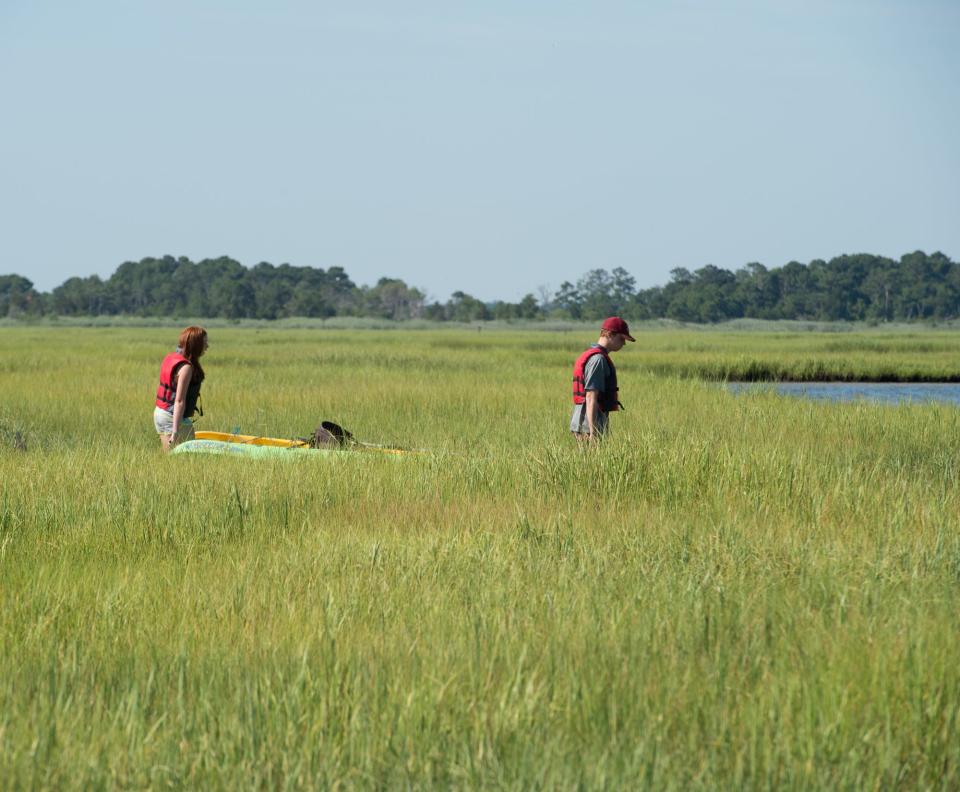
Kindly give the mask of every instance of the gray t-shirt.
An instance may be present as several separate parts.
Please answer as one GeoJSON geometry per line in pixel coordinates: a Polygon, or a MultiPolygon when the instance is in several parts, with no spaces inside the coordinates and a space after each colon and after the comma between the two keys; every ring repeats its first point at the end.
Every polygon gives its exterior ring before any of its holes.
{"type": "MultiPolygon", "coordinates": [[[[605,381],[610,374],[610,367],[603,354],[595,354],[589,358],[584,367],[584,392],[594,390],[603,393],[605,381]]],[[[589,432],[589,425],[585,413],[586,403],[574,405],[569,431],[585,433],[589,432]]],[[[605,432],[607,428],[608,416],[605,412],[598,410],[595,419],[595,427],[598,432],[605,432]]]]}

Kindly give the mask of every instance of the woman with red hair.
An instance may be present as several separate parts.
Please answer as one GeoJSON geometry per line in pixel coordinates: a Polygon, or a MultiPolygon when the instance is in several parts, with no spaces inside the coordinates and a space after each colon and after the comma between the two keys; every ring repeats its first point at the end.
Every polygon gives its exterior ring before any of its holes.
{"type": "Polygon", "coordinates": [[[180,333],[177,350],[167,355],[161,364],[160,381],[155,402],[154,423],[164,450],[169,450],[177,444],[194,438],[192,417],[196,411],[201,385],[205,375],[199,360],[209,346],[206,329],[198,326],[189,326],[180,333]]]}

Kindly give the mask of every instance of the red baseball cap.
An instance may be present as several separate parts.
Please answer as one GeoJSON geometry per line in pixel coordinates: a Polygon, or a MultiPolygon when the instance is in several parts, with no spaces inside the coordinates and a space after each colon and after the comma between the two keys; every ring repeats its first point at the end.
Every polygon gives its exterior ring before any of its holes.
{"type": "Polygon", "coordinates": [[[636,339],[630,335],[628,324],[622,318],[614,316],[606,319],[602,325],[602,329],[609,332],[623,334],[629,341],[635,341],[636,339]]]}

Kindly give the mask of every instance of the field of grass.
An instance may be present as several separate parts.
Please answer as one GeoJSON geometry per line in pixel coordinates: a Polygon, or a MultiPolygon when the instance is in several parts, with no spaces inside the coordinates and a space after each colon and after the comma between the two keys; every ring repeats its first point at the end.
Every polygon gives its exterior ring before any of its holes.
{"type": "Polygon", "coordinates": [[[960,415],[954,407],[808,403],[761,392],[733,396],[712,381],[776,365],[789,377],[820,369],[859,379],[874,374],[947,378],[960,372],[956,333],[844,334],[650,332],[617,356],[626,412],[613,416],[613,434],[600,450],[580,452],[567,434],[570,365],[592,333],[219,328],[211,332],[201,427],[280,436],[305,436],[323,418],[339,421],[362,439],[430,449],[400,461],[360,453],[331,459],[259,460],[160,454],[150,415],[157,368],[179,329],[6,327],[0,338],[0,789],[209,788],[957,789],[960,785],[960,415]]]}

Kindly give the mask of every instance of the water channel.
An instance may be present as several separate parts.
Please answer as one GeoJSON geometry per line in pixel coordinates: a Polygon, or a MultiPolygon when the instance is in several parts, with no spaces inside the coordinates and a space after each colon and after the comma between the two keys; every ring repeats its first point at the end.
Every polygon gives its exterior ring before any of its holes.
{"type": "Polygon", "coordinates": [[[771,390],[781,395],[820,400],[843,402],[860,400],[890,404],[915,403],[943,403],[960,405],[960,383],[884,383],[862,382],[731,382],[726,385],[734,394],[771,390]]]}

